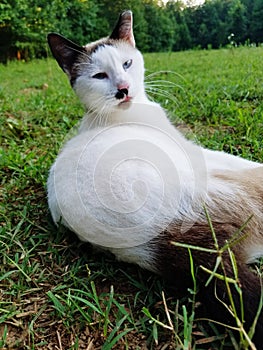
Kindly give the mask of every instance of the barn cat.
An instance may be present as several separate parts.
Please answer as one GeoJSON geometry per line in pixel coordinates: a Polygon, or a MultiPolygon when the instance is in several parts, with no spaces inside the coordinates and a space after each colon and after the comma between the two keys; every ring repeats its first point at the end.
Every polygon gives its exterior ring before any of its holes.
{"type": "MultiPolygon", "coordinates": [[[[212,222],[219,248],[229,242],[236,241],[231,246],[237,261],[239,283],[242,287],[245,312],[245,327],[249,330],[257,311],[261,293],[260,278],[247,265],[263,255],[263,165],[221,152],[207,150],[187,140],[172,126],[160,105],[149,101],[144,90],[144,65],[141,53],[136,49],[132,26],[132,12],[126,11],[120,15],[118,23],[110,36],[82,47],[55,33],[48,34],[48,40],[52,53],[68,77],[73,88],[87,109],[77,135],[66,143],[52,166],[48,180],[48,203],[54,222],[63,224],[76,233],[80,239],[109,250],[120,260],[135,263],[167,278],[173,283],[181,285],[186,288],[192,286],[188,249],[170,243],[177,242],[215,250],[215,242],[206,212],[212,222]]],[[[213,318],[227,322],[227,318],[232,319],[229,312],[217,299],[215,295],[229,305],[225,282],[214,277],[208,286],[203,286],[210,275],[199,268],[198,273],[201,289],[200,296],[213,314],[213,318]]],[[[193,249],[192,254],[195,266],[203,266],[213,271],[216,262],[217,254],[193,249]]],[[[263,319],[261,312],[253,340],[258,349],[262,349],[263,319]]],[[[227,276],[235,277],[228,250],[222,255],[227,276]]],[[[240,315],[239,295],[233,285],[232,292],[240,315]]]]}

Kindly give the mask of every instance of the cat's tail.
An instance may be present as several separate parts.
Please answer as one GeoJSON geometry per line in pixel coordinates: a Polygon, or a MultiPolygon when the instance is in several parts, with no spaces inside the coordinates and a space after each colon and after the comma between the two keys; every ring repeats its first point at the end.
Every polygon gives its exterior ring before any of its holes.
{"type": "MultiPolygon", "coordinates": [[[[171,283],[176,285],[180,290],[189,288],[193,288],[193,277],[191,272],[190,255],[191,255],[195,269],[197,270],[196,277],[198,281],[199,291],[196,299],[201,301],[205,310],[205,314],[208,318],[233,327],[238,328],[242,331],[243,326],[246,333],[248,333],[258,313],[260,313],[256,324],[254,336],[251,338],[258,350],[263,350],[263,312],[258,312],[260,302],[262,302],[262,292],[261,288],[260,277],[247,266],[243,257],[242,246],[237,245],[232,248],[235,256],[236,264],[228,248],[223,253],[215,250],[215,243],[211,233],[211,229],[208,224],[196,224],[186,232],[182,232],[172,225],[152,243],[154,244],[156,253],[156,266],[161,275],[167,278],[171,283]],[[219,259],[221,259],[217,269],[214,274],[212,273],[219,259]],[[190,249],[191,254],[186,246],[195,248],[190,249]],[[206,285],[210,277],[210,282],[206,285]]],[[[223,247],[229,238],[229,232],[236,230],[229,224],[220,224],[215,230],[221,234],[218,237],[218,246],[223,247]]]]}

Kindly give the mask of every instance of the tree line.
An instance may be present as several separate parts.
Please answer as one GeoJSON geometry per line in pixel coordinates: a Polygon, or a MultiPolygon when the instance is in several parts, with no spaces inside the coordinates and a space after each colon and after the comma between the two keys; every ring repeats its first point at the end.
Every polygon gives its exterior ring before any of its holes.
{"type": "Polygon", "coordinates": [[[120,12],[125,9],[132,9],[134,16],[134,31],[138,48],[144,52],[174,51],[198,48],[219,48],[228,44],[237,45],[254,43],[258,44],[263,42],[263,0],[207,0],[200,6],[191,6],[191,0],[188,1],[188,5],[181,1],[169,1],[165,3],[159,0],[114,0],[51,0],[1,0],[0,7],[0,61],[4,62],[11,58],[25,59],[47,57],[46,36],[48,32],[55,31],[81,44],[92,41],[109,34],[120,12]]]}

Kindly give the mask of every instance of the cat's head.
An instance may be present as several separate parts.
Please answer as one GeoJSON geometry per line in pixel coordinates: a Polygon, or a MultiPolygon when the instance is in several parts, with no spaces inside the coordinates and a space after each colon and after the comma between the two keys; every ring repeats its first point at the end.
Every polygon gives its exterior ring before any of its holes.
{"type": "Polygon", "coordinates": [[[144,92],[144,65],[142,55],[135,47],[135,43],[132,26],[132,11],[125,11],[120,16],[117,24],[110,36],[99,40],[82,47],[55,33],[48,34],[48,43],[55,58],[61,67],[68,76],[72,86],[81,100],[89,111],[97,113],[106,113],[128,105],[144,92]]]}

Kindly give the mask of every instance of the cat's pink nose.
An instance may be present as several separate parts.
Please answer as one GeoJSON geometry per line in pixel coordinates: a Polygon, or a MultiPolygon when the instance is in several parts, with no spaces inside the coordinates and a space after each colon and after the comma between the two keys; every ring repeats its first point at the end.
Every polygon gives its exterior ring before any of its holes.
{"type": "Polygon", "coordinates": [[[126,83],[121,83],[123,84],[118,84],[117,87],[118,90],[128,90],[129,89],[129,85],[126,83]]]}

